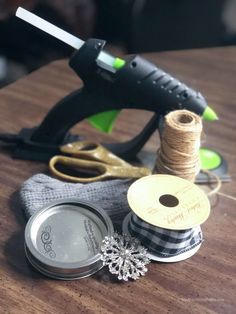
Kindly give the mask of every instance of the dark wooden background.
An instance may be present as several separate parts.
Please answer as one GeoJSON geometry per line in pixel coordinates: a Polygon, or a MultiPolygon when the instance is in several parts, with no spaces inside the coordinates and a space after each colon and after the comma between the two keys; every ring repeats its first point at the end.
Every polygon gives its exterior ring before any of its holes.
{"type": "MultiPolygon", "coordinates": [[[[0,153],[0,313],[166,313],[234,313],[236,305],[235,296],[235,200],[219,195],[212,200],[212,209],[210,217],[202,226],[205,240],[199,252],[188,260],[171,264],[152,263],[146,276],[135,282],[117,282],[104,269],[92,277],[68,282],[49,279],[38,273],[27,264],[24,253],[24,229],[26,221],[18,201],[18,192],[22,183],[31,176],[39,172],[47,173],[47,165],[39,162],[15,160],[10,157],[9,150],[1,144],[0,153]]],[[[229,165],[229,171],[232,176],[232,182],[223,184],[221,192],[236,198],[235,176],[236,172],[236,145],[235,137],[236,103],[235,97],[236,83],[236,47],[228,47],[147,54],[147,58],[196,89],[201,91],[221,118],[216,122],[204,122],[204,129],[207,136],[206,145],[223,154],[229,165]]],[[[79,86],[80,81],[68,66],[66,61],[57,61],[22,79],[11,85],[0,90],[0,132],[18,133],[20,129],[37,125],[52,106],[66,94],[79,86]]],[[[78,124],[73,131],[97,140],[126,140],[139,131],[150,115],[147,111],[123,111],[112,135],[104,135],[91,128],[86,121],[78,124]]],[[[144,149],[154,153],[159,145],[159,137],[155,133],[144,149]]]]}

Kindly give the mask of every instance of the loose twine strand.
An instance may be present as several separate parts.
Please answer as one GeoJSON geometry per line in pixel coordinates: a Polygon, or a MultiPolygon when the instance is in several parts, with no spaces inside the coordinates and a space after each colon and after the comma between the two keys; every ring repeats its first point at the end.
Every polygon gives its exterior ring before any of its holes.
{"type": "Polygon", "coordinates": [[[206,194],[210,197],[216,194],[222,195],[223,196],[227,196],[227,195],[219,192],[220,189],[222,185],[222,181],[221,181],[219,176],[207,170],[201,170],[201,172],[205,173],[209,178],[209,184],[211,184],[211,178],[214,179],[215,183],[215,187],[209,192],[206,194]]]}
{"type": "Polygon", "coordinates": [[[222,192],[219,192],[222,185],[222,182],[219,176],[207,170],[202,170],[200,171],[208,175],[209,179],[209,184],[212,184],[212,178],[214,183],[215,181],[215,187],[209,192],[206,194],[210,197],[216,194],[217,194],[226,198],[230,199],[234,201],[236,201],[236,197],[232,196],[233,195],[226,194],[222,192]]]}
{"type": "MultiPolygon", "coordinates": [[[[194,113],[187,110],[177,110],[169,113],[165,118],[163,133],[161,135],[161,144],[160,148],[157,152],[157,158],[154,172],[159,173],[175,175],[190,181],[194,182],[197,175],[200,171],[200,167],[199,150],[201,142],[202,126],[202,121],[200,117],[194,113]]],[[[219,192],[221,185],[221,181],[218,176],[206,170],[201,170],[209,176],[209,178],[213,178],[216,183],[215,187],[207,194],[209,197],[217,193],[223,196],[226,196],[219,192]]]]}

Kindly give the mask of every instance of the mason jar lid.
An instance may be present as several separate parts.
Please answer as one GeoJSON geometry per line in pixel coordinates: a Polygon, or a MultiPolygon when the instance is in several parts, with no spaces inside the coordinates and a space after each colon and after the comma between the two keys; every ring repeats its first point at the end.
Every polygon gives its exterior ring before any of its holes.
{"type": "Polygon", "coordinates": [[[26,226],[25,233],[25,252],[28,259],[32,266],[45,275],[53,278],[67,280],[75,279],[90,276],[102,268],[103,264],[101,260],[100,247],[105,236],[110,236],[113,232],[113,226],[110,218],[103,209],[86,202],[82,202],[76,199],[66,199],[51,203],[33,215],[29,220],[26,226]]]}

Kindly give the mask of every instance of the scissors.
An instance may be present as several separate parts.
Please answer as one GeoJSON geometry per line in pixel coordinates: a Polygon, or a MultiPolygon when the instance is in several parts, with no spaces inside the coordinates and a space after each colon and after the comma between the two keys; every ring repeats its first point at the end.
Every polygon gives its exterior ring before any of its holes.
{"type": "Polygon", "coordinates": [[[135,167],[115,155],[97,142],[89,141],[79,141],[60,146],[60,151],[64,154],[70,156],[55,156],[50,159],[49,164],[49,169],[55,176],[68,181],[86,183],[115,178],[137,178],[149,175],[151,174],[151,169],[144,167],[135,167]],[[74,173],[80,173],[77,175],[71,175],[68,170],[74,173]]]}

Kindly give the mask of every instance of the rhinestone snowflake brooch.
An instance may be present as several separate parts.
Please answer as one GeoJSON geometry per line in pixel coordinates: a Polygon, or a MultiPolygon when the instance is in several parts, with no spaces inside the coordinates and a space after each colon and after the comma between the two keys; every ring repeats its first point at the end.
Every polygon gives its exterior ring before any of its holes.
{"type": "Polygon", "coordinates": [[[147,256],[147,249],[140,244],[139,240],[133,237],[126,235],[120,235],[115,233],[109,237],[105,237],[102,243],[101,250],[102,251],[101,260],[103,261],[103,265],[108,265],[109,271],[113,274],[117,275],[118,279],[121,280],[127,281],[130,279],[138,280],[140,276],[144,276],[147,271],[146,265],[151,262],[147,256]]]}

